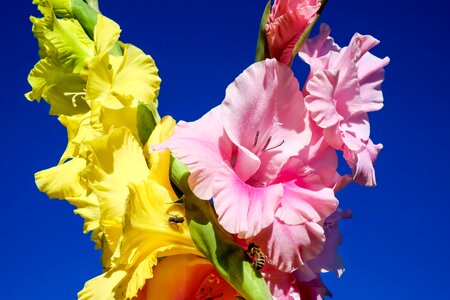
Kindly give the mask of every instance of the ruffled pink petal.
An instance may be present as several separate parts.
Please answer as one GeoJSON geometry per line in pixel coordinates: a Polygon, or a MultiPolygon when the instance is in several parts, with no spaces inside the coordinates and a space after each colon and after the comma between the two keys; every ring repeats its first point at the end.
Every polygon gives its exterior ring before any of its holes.
{"type": "Polygon", "coordinates": [[[189,184],[193,192],[201,199],[209,200],[213,195],[213,187],[215,175],[218,169],[226,162],[231,162],[232,144],[223,129],[221,121],[221,114],[218,106],[210,111],[197,121],[188,123],[184,122],[179,122],[172,136],[162,144],[154,146],[152,149],[158,151],[166,149],[170,149],[174,156],[189,167],[191,174],[189,178],[189,184]]]}
{"type": "Polygon", "coordinates": [[[316,70],[320,69],[324,69],[328,67],[328,59],[320,59],[327,55],[331,52],[339,52],[340,48],[329,35],[331,31],[329,26],[326,24],[321,24],[319,34],[313,38],[307,40],[299,53],[300,58],[311,66],[312,69],[316,70]]]}
{"type": "Polygon", "coordinates": [[[296,157],[292,157],[286,164],[280,173],[280,177],[274,182],[283,182],[283,196],[280,205],[275,215],[282,221],[287,224],[292,225],[302,224],[306,222],[319,222],[329,216],[336,209],[338,202],[332,189],[325,186],[320,176],[311,169],[305,166],[300,158],[296,157]]]}
{"type": "Polygon", "coordinates": [[[370,53],[366,53],[357,63],[361,98],[361,111],[370,112],[380,110],[383,106],[383,95],[381,89],[381,85],[384,79],[384,67],[390,62],[388,57],[381,59],[375,56],[370,53]]]}
{"type": "Polygon", "coordinates": [[[343,140],[347,147],[355,151],[358,151],[363,148],[369,139],[370,133],[370,125],[367,113],[362,112],[358,115],[352,117],[340,126],[342,133],[343,140]]]}
{"type": "Polygon", "coordinates": [[[307,118],[306,110],[303,103],[303,97],[299,89],[299,85],[290,68],[272,59],[255,63],[238,76],[234,82],[227,87],[225,99],[221,106],[225,131],[233,143],[240,148],[246,148],[258,156],[262,162],[259,169],[252,179],[255,186],[262,186],[274,179],[278,173],[280,168],[289,157],[298,154],[301,149],[310,143],[311,131],[305,129],[307,118]]]}
{"type": "Polygon", "coordinates": [[[340,60],[336,67],[341,67],[349,64],[350,60],[355,63],[359,61],[361,57],[363,57],[370,49],[379,44],[379,40],[378,40],[373,37],[369,35],[362,35],[358,33],[355,33],[350,41],[349,46],[342,49],[341,54],[340,60]]]}
{"type": "MultiPolygon", "coordinates": [[[[325,299],[326,295],[328,297],[332,297],[331,293],[328,289],[323,282],[320,277],[318,277],[308,282],[302,281],[298,281],[299,288],[300,292],[300,299],[303,300],[321,300],[325,299]]],[[[297,272],[295,272],[295,275],[297,275],[297,272]]]]}
{"type": "Polygon", "coordinates": [[[295,276],[291,273],[282,272],[270,265],[266,264],[262,271],[265,280],[271,292],[273,299],[278,300],[287,300],[300,299],[300,292],[298,284],[296,282],[295,276]]]}
{"type": "Polygon", "coordinates": [[[341,148],[344,143],[342,136],[342,133],[341,133],[339,124],[334,125],[334,126],[323,129],[323,135],[326,142],[332,147],[337,150],[341,148]]]}
{"type": "Polygon", "coordinates": [[[281,220],[287,224],[292,225],[302,224],[306,222],[318,222],[324,219],[332,213],[336,209],[338,202],[334,195],[333,189],[323,187],[323,188],[317,190],[313,190],[306,188],[302,188],[292,182],[283,184],[284,191],[280,206],[275,215],[281,220]]]}
{"type": "Polygon", "coordinates": [[[307,222],[301,225],[289,225],[275,218],[273,224],[269,227],[263,230],[256,236],[250,239],[250,241],[260,246],[262,250],[269,258],[269,263],[281,271],[286,272],[291,272],[299,268],[307,261],[317,256],[322,250],[323,244],[325,239],[324,232],[321,226],[313,222],[307,222]]]}
{"type": "Polygon", "coordinates": [[[334,94],[339,72],[338,70],[320,70],[307,82],[306,87],[308,94],[305,98],[305,106],[310,112],[312,118],[320,128],[327,128],[337,124],[344,119],[336,110],[336,101],[334,98],[334,94]]]}
{"type": "Polygon", "coordinates": [[[349,210],[344,210],[339,209],[331,215],[325,220],[324,227],[326,240],[321,253],[315,258],[307,263],[310,269],[317,274],[321,272],[333,272],[339,279],[345,270],[342,258],[341,257],[338,252],[338,247],[342,241],[342,236],[338,229],[338,222],[344,219],[348,219],[352,217],[352,212],[349,210]]]}
{"type": "Polygon", "coordinates": [[[335,193],[339,192],[341,190],[352,182],[353,182],[353,180],[352,176],[347,174],[343,176],[337,174],[336,181],[336,183],[333,189],[335,193]]]}
{"type": "Polygon", "coordinates": [[[353,172],[353,180],[359,184],[367,186],[375,186],[376,184],[375,169],[374,171],[373,164],[374,164],[379,152],[383,148],[382,144],[373,145],[373,141],[369,140],[365,148],[361,151],[357,153],[347,148],[344,148],[344,157],[348,164],[351,168],[353,172]]]}
{"type": "Polygon", "coordinates": [[[275,1],[266,28],[266,35],[271,56],[278,59],[281,63],[285,64],[289,63],[294,46],[299,38],[311,21],[315,18],[316,14],[320,7],[320,1],[316,0],[297,1],[275,1]]]}
{"type": "Polygon", "coordinates": [[[263,229],[267,227],[273,222],[276,209],[279,205],[282,194],[282,184],[271,185],[263,188],[256,188],[243,182],[230,167],[225,165],[218,169],[215,175],[214,190],[214,207],[218,215],[219,223],[229,232],[233,234],[237,234],[242,238],[248,238],[257,234],[263,229]]]}
{"type": "Polygon", "coordinates": [[[322,182],[325,187],[333,188],[336,184],[338,177],[337,171],[338,161],[336,150],[329,146],[329,145],[324,139],[324,138],[321,132],[319,136],[315,135],[311,143],[306,150],[301,152],[299,156],[304,162],[308,162],[308,167],[315,173],[320,176],[322,182]]]}

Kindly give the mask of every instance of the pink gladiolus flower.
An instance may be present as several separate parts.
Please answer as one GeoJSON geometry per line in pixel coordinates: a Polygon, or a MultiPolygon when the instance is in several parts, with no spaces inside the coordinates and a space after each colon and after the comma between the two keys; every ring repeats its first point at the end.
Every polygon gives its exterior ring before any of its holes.
{"type": "Polygon", "coordinates": [[[296,43],[301,35],[316,16],[321,4],[319,0],[275,0],[266,27],[266,36],[271,57],[277,58],[280,62],[286,64],[290,61],[292,52],[296,43]]]}
{"type": "Polygon", "coordinates": [[[314,258],[322,249],[325,234],[319,224],[335,210],[338,204],[333,191],[336,179],[337,160],[335,151],[323,142],[320,128],[310,122],[298,84],[290,68],[273,59],[252,64],[227,88],[225,100],[198,120],[190,123],[180,122],[172,137],[155,149],[170,149],[175,157],[187,165],[191,172],[189,183],[192,190],[199,198],[207,200],[214,197],[214,205],[220,224],[229,232],[247,240],[254,239],[267,253],[272,263],[281,270],[289,272],[303,265],[305,260],[314,258]]]}
{"type": "Polygon", "coordinates": [[[382,145],[374,145],[370,139],[370,126],[367,112],[380,110],[383,105],[383,96],[381,90],[381,84],[384,78],[384,68],[389,62],[389,58],[380,59],[367,51],[380,42],[371,36],[355,34],[348,47],[340,49],[329,36],[330,30],[328,26],[323,24],[320,30],[320,34],[307,42],[300,52],[300,57],[312,67],[305,88],[305,104],[316,124],[323,129],[324,138],[333,148],[344,151],[344,157],[353,171],[353,179],[360,184],[371,186],[376,185],[375,173],[373,165],[382,145]]]}

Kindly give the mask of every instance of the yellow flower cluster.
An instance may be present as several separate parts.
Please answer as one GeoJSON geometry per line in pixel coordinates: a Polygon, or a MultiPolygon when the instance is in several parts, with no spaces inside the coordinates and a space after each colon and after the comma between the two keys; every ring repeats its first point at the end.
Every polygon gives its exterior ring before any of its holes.
{"type": "MultiPolygon", "coordinates": [[[[183,220],[185,207],[172,189],[169,178],[170,155],[168,151],[149,153],[148,147],[169,137],[176,123],[170,116],[160,120],[156,110],[160,79],[153,59],[134,46],[118,42],[120,29],[116,23],[102,15],[98,15],[92,41],[78,21],[72,18],[56,18],[50,1],[35,1],[44,18],[32,18],[33,31],[39,43],[41,58],[29,75],[32,91],[25,96],[30,100],[44,99],[51,105],[50,114],[57,115],[60,122],[67,128],[68,144],[57,166],[37,173],[35,177],[38,188],[52,198],[65,199],[76,207],[75,212],[84,218],[84,233],[92,232],[92,239],[102,251],[103,274],[87,282],[83,290],[79,294],[79,299],[111,299],[152,298],[157,291],[143,288],[153,276],[155,265],[161,261],[160,272],[164,273],[165,264],[185,262],[179,271],[188,270],[193,262],[213,268],[194,246],[185,222],[172,222],[174,217],[183,220]],[[147,142],[140,141],[137,125],[138,107],[143,104],[149,108],[157,124],[147,142]]],[[[157,299],[176,299],[166,290],[165,296],[157,299]]]]}

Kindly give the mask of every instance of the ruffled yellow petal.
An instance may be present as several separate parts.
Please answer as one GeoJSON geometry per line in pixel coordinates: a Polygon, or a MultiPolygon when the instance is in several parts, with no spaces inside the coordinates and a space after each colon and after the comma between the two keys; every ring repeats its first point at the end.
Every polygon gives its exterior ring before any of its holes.
{"type": "Polygon", "coordinates": [[[103,106],[101,114],[102,116],[101,120],[105,133],[116,127],[122,127],[122,126],[126,127],[133,133],[134,137],[138,140],[137,124],[137,107],[128,106],[117,110],[104,107],[103,106]]]}
{"type": "Polygon", "coordinates": [[[46,193],[51,198],[65,199],[69,197],[78,197],[84,194],[85,190],[80,181],[80,175],[86,165],[86,161],[80,158],[76,158],[65,163],[36,173],[35,178],[36,184],[40,191],[46,193]]]}
{"type": "Polygon", "coordinates": [[[79,75],[75,74],[69,69],[63,66],[55,64],[51,58],[47,57],[38,62],[31,71],[28,77],[28,80],[33,90],[25,95],[27,99],[31,101],[36,100],[38,101],[42,98],[51,105],[50,112],[51,115],[71,115],[83,113],[89,110],[89,107],[82,96],[85,86],[85,82],[79,75]]]}
{"type": "Polygon", "coordinates": [[[139,143],[127,128],[122,127],[112,131],[107,135],[95,139],[85,143],[87,148],[86,158],[89,162],[83,173],[83,175],[89,188],[95,193],[98,199],[100,210],[100,229],[103,233],[103,239],[104,248],[102,260],[105,266],[109,266],[111,257],[113,257],[121,237],[122,229],[122,225],[124,218],[126,201],[129,193],[128,189],[128,185],[133,182],[139,182],[147,178],[149,171],[139,143]]]}
{"type": "Polygon", "coordinates": [[[92,238],[95,243],[100,244],[100,241],[97,236],[97,232],[99,228],[100,211],[97,196],[87,191],[82,178],[82,173],[86,166],[86,160],[83,158],[75,158],[71,160],[52,168],[35,173],[35,180],[39,190],[45,193],[51,198],[65,199],[71,204],[77,207],[73,212],[84,218],[84,234],[90,231],[94,231],[92,238]]]}
{"type": "Polygon", "coordinates": [[[104,273],[86,282],[83,290],[78,293],[78,300],[114,300],[125,299],[123,295],[115,295],[114,291],[116,287],[120,282],[128,273],[124,270],[119,269],[117,270],[112,270],[104,273]]]}
{"type": "Polygon", "coordinates": [[[114,44],[118,42],[121,30],[119,25],[115,22],[108,18],[102,15],[98,15],[97,20],[94,31],[95,51],[97,55],[101,54],[105,54],[107,52],[112,48],[114,44]]]}
{"type": "Polygon", "coordinates": [[[139,101],[151,104],[155,107],[156,99],[159,90],[160,80],[156,66],[153,60],[150,56],[146,55],[139,49],[131,45],[127,45],[125,49],[124,55],[121,59],[120,65],[116,64],[116,57],[110,55],[98,56],[92,59],[89,65],[89,77],[86,89],[86,95],[87,99],[97,101],[107,108],[114,109],[120,109],[126,106],[137,106],[139,101]]]}
{"type": "Polygon", "coordinates": [[[95,232],[98,231],[99,227],[100,212],[98,200],[96,195],[92,193],[87,193],[89,194],[78,197],[68,197],[66,200],[71,204],[77,207],[74,211],[74,213],[80,215],[84,220],[84,229],[83,231],[85,234],[91,231],[94,231],[92,238],[95,242],[99,244],[100,242],[97,237],[95,232]]]}
{"type": "Polygon", "coordinates": [[[150,151],[151,145],[158,144],[165,140],[171,136],[176,125],[176,121],[170,116],[166,116],[161,119],[161,123],[157,125],[151,135],[146,145],[145,144],[144,152],[147,156],[147,158],[151,167],[152,178],[168,190],[172,191],[170,180],[168,174],[168,170],[170,166],[170,151],[154,152],[150,151]]]}
{"type": "Polygon", "coordinates": [[[68,159],[79,156],[81,152],[85,149],[83,143],[94,139],[103,135],[103,127],[101,124],[97,124],[96,117],[92,118],[95,114],[95,110],[89,111],[84,114],[82,114],[71,116],[62,115],[57,119],[67,128],[68,144],[59,162],[62,163],[68,159]]]}

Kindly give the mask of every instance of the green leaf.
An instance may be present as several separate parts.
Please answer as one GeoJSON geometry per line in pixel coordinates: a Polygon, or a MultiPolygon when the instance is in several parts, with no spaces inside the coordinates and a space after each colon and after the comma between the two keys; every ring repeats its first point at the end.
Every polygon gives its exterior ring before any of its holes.
{"type": "Polygon", "coordinates": [[[265,282],[265,281],[259,272],[254,270],[245,253],[239,245],[235,243],[231,235],[224,230],[217,221],[217,217],[209,201],[202,200],[196,197],[190,190],[187,181],[189,174],[187,167],[176,159],[172,161],[171,172],[171,180],[185,193],[185,205],[187,222],[190,234],[198,250],[213,264],[220,275],[236,289],[242,297],[248,300],[256,300],[273,299],[265,282]]]}
{"type": "Polygon", "coordinates": [[[271,1],[269,0],[266,6],[262,16],[259,30],[258,39],[256,50],[256,53],[255,62],[261,61],[267,58],[270,58],[270,54],[267,42],[267,40],[265,32],[265,27],[267,23],[268,18],[270,14],[271,8],[271,1]]]}
{"type": "Polygon", "coordinates": [[[156,122],[154,118],[150,108],[148,105],[149,104],[139,103],[137,109],[137,126],[139,138],[142,145],[146,144],[152,132],[156,126],[156,122]]]}

